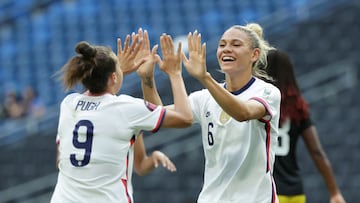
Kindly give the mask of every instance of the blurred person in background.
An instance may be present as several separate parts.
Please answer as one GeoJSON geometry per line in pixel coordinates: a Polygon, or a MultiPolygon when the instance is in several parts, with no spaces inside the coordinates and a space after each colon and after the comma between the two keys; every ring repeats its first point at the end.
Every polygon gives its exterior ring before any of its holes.
{"type": "Polygon", "coordinates": [[[3,106],[5,118],[10,119],[18,119],[22,118],[25,114],[25,108],[22,102],[22,99],[19,93],[15,90],[11,89],[12,90],[8,90],[5,94],[4,102],[3,106]]]}
{"type": "Polygon", "coordinates": [[[18,119],[26,117],[37,118],[41,118],[45,113],[46,109],[45,105],[42,101],[38,96],[34,88],[30,86],[26,86],[21,92],[16,91],[15,89],[11,89],[6,92],[3,108],[4,115],[6,118],[13,119],[18,119]]]}
{"type": "MultiPolygon", "coordinates": [[[[189,58],[183,53],[175,53],[171,36],[160,45],[164,54],[169,54],[180,63],[181,59],[189,74],[200,82],[206,89],[191,93],[189,97],[194,117],[194,123],[200,123],[202,130],[202,139],[205,156],[205,169],[203,186],[197,201],[199,203],[220,202],[224,203],[233,202],[262,203],[278,202],[272,173],[275,156],[274,148],[277,143],[278,126],[280,110],[280,91],[273,85],[264,81],[263,78],[267,78],[266,72],[259,69],[260,64],[266,63],[266,54],[268,44],[246,26],[235,25],[231,27],[224,32],[219,41],[217,51],[217,57],[221,70],[225,75],[225,82],[218,84],[206,70],[206,45],[201,43],[201,35],[196,31],[188,35],[189,58]]],[[[153,70],[149,65],[149,69],[138,71],[145,87],[145,93],[156,97],[158,96],[155,83],[153,70]]]]}
{"type": "Polygon", "coordinates": [[[274,80],[274,84],[280,89],[282,98],[281,101],[281,107],[279,135],[279,144],[276,151],[276,155],[274,171],[274,176],[280,203],[306,203],[306,198],[304,192],[302,180],[297,162],[296,149],[298,138],[302,138],[310,155],[323,178],[325,182],[330,195],[330,203],[346,203],[336,182],[331,165],[320,142],[316,127],[311,119],[309,108],[306,101],[302,96],[295,77],[293,65],[288,55],[282,51],[273,49],[269,51],[268,56],[267,72],[274,80]]]}
{"type": "MultiPolygon", "coordinates": [[[[110,48],[102,46],[93,46],[86,42],[77,43],[76,51],[79,55],[72,57],[61,70],[62,76],[66,89],[70,89],[80,81],[87,90],[83,93],[73,93],[65,97],[61,104],[57,139],[58,147],[58,162],[59,174],[56,186],[51,201],[52,203],[59,202],[134,202],[127,182],[131,182],[128,176],[129,162],[129,150],[134,143],[137,135],[143,130],[156,131],[161,127],[183,128],[191,125],[192,115],[179,66],[164,66],[160,69],[169,75],[173,92],[175,107],[174,109],[158,106],[144,100],[125,95],[116,96],[121,87],[125,70],[136,70],[142,62],[134,65],[133,60],[142,44],[136,36],[129,47],[130,36],[127,35],[124,48],[119,47],[118,56],[114,54],[110,48]]],[[[119,39],[118,44],[122,44],[119,39]]]]}
{"type": "Polygon", "coordinates": [[[32,118],[39,118],[43,117],[46,111],[46,109],[45,105],[41,99],[38,95],[36,90],[32,87],[31,86],[27,86],[23,91],[23,96],[22,103],[24,110],[24,112],[25,116],[29,116],[32,118]]]}

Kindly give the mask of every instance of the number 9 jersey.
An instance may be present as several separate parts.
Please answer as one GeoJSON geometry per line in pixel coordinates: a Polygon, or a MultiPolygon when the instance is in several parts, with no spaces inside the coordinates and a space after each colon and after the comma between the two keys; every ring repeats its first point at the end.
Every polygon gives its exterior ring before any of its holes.
{"type": "Polygon", "coordinates": [[[128,170],[132,168],[127,165],[132,162],[129,158],[129,150],[134,141],[134,137],[138,135],[141,130],[152,131],[157,131],[160,127],[165,114],[165,109],[160,106],[156,106],[141,99],[125,95],[116,96],[109,94],[95,97],[77,93],[67,95],[61,104],[57,138],[59,143],[59,173],[57,183],[51,201],[52,203],[75,202],[97,203],[100,202],[133,202],[132,191],[128,191],[127,182],[131,182],[128,176],[128,170]]]}

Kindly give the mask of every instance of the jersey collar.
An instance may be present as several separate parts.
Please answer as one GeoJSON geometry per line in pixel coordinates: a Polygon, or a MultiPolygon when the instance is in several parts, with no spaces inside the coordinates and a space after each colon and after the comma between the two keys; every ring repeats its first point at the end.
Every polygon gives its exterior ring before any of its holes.
{"type": "MultiPolygon", "coordinates": [[[[232,94],[234,95],[238,95],[240,94],[250,87],[255,81],[255,77],[252,77],[247,84],[240,89],[235,91],[231,91],[232,94]]],[[[226,90],[226,83],[224,83],[224,87],[226,90]]]]}

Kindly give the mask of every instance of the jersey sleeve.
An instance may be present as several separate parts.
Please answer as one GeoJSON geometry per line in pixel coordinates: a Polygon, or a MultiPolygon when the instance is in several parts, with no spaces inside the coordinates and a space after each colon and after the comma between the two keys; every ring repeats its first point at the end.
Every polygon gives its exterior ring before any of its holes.
{"type": "Polygon", "coordinates": [[[202,105],[205,103],[201,100],[203,100],[205,95],[204,92],[206,90],[200,90],[202,91],[197,91],[192,93],[189,95],[189,99],[193,115],[193,122],[196,123],[200,122],[201,114],[202,105]]]}
{"type": "Polygon", "coordinates": [[[257,101],[264,105],[264,106],[266,109],[267,113],[262,119],[266,121],[268,121],[272,119],[275,116],[279,117],[280,113],[280,107],[281,95],[279,89],[274,86],[267,86],[263,88],[258,95],[251,98],[249,98],[257,101]]]}
{"type": "Polygon", "coordinates": [[[166,113],[166,109],[162,106],[158,106],[144,100],[140,99],[135,99],[135,97],[132,103],[127,107],[126,108],[128,120],[129,121],[131,126],[132,126],[136,129],[150,131],[155,132],[160,129],[161,126],[166,113]]]}
{"type": "Polygon", "coordinates": [[[313,125],[313,120],[312,122],[311,118],[306,118],[304,119],[303,119],[300,121],[299,128],[301,132],[304,132],[305,130],[313,125]]]}

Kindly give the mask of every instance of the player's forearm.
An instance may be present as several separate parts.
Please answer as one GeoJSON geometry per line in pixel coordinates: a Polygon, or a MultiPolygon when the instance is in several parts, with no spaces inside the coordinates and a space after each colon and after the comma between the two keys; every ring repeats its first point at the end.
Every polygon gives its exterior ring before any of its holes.
{"type": "Polygon", "coordinates": [[[172,75],[169,75],[171,84],[174,101],[174,110],[181,114],[184,119],[184,121],[190,125],[192,122],[193,116],[192,118],[192,113],[190,104],[183,79],[181,74],[172,75]]]}
{"type": "Polygon", "coordinates": [[[312,153],[311,154],[316,166],[318,169],[321,175],[322,175],[328,190],[331,195],[335,195],[335,194],[339,193],[339,189],[337,185],[335,177],[332,169],[331,164],[327,157],[325,153],[322,149],[318,147],[318,149],[312,153]]]}
{"type": "Polygon", "coordinates": [[[147,78],[142,78],[141,81],[143,96],[144,100],[145,100],[157,105],[162,105],[162,102],[160,97],[158,93],[155,81],[153,77],[145,77],[147,78]]]}
{"type": "Polygon", "coordinates": [[[148,174],[155,169],[155,165],[154,160],[149,157],[145,157],[142,161],[140,165],[138,166],[140,167],[135,168],[136,173],[140,176],[144,176],[148,174]]]}
{"type": "Polygon", "coordinates": [[[323,177],[325,181],[325,183],[330,194],[333,195],[337,194],[340,192],[338,187],[336,181],[331,165],[329,161],[326,157],[327,156],[323,155],[325,157],[319,158],[322,160],[318,160],[316,161],[316,165],[319,171],[323,177]]]}
{"type": "Polygon", "coordinates": [[[248,118],[247,113],[248,112],[245,103],[236,99],[231,93],[216,82],[208,72],[207,75],[199,81],[203,84],[205,88],[207,88],[210,93],[219,105],[228,115],[232,117],[236,120],[241,121],[245,120],[248,118]]]}

